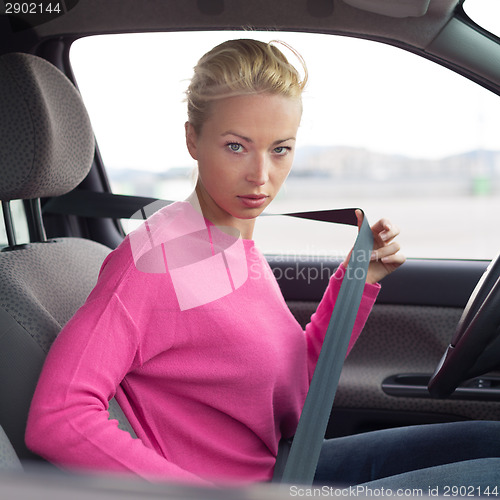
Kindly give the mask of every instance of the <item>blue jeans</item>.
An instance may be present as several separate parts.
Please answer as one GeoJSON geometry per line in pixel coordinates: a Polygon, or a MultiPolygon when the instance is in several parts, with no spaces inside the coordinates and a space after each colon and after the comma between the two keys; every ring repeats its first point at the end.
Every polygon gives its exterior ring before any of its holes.
{"type": "Polygon", "coordinates": [[[488,485],[491,491],[496,485],[500,497],[500,422],[476,421],[461,422],[397,428],[326,440],[323,445],[314,482],[321,484],[352,485],[362,485],[367,488],[421,488],[426,495],[437,491],[441,495],[446,494],[446,487],[468,487],[467,492],[482,493],[488,485]]]}

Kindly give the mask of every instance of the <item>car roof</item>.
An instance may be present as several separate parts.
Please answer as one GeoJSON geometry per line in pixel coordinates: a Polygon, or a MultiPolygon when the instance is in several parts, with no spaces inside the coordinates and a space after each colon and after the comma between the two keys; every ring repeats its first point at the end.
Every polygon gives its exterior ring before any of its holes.
{"type": "Polygon", "coordinates": [[[450,19],[459,0],[364,0],[224,0],[81,0],[70,2],[76,4],[64,14],[48,22],[40,24],[27,32],[13,33],[8,19],[0,15],[0,32],[13,38],[43,39],[67,35],[83,36],[93,34],[144,31],[211,29],[240,29],[244,27],[285,30],[314,31],[377,38],[422,48],[428,45],[450,19]],[[369,6],[370,10],[379,10],[382,14],[357,8],[351,5],[369,6]]]}
{"type": "Polygon", "coordinates": [[[500,53],[497,39],[479,30],[468,21],[461,7],[464,0],[219,0],[66,0],[66,13],[44,22],[31,22],[35,17],[24,16],[20,19],[0,14],[0,53],[16,51],[37,53],[37,48],[48,40],[65,38],[74,39],[85,36],[100,34],[169,31],[256,29],[317,32],[371,39],[404,48],[451,68],[495,92],[500,94],[500,53]]]}

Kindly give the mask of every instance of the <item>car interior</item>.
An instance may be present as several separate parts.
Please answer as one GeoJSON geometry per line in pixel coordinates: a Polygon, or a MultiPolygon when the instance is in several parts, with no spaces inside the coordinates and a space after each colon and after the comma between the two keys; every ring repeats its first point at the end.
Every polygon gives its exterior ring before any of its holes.
{"type": "MultiPolygon", "coordinates": [[[[105,257],[125,237],[124,220],[158,197],[148,193],[131,195],[114,191],[93,116],[88,110],[71,57],[72,46],[77,41],[102,35],[161,33],[240,32],[245,37],[253,30],[319,34],[374,42],[416,55],[483,88],[497,100],[500,93],[500,39],[468,16],[467,5],[481,0],[275,0],[271,2],[235,0],[166,0],[130,1],[68,0],[42,3],[0,2],[0,193],[4,224],[0,264],[0,491],[22,491],[23,481],[30,464],[44,462],[25,447],[24,436],[29,406],[46,355],[59,331],[83,303],[93,287],[105,257]]],[[[485,237],[497,251],[488,257],[470,258],[412,256],[396,273],[384,279],[379,296],[361,337],[345,361],[325,437],[336,437],[398,426],[470,420],[500,420],[500,273],[498,215],[490,211],[474,216],[489,219],[485,237]]],[[[340,258],[319,260],[316,256],[268,252],[267,257],[289,307],[301,325],[307,325],[340,258]],[[294,268],[294,279],[288,279],[287,270],[294,268]]],[[[500,196],[500,160],[492,169],[487,196],[496,203],[500,196]]],[[[121,428],[135,434],[115,400],[110,401],[109,417],[118,420],[121,428]]],[[[448,198],[444,195],[436,220],[454,216],[447,210],[448,198]]],[[[102,77],[97,70],[86,77],[99,83],[102,77]]],[[[320,45],[314,50],[326,58],[320,45]]],[[[363,203],[352,197],[352,206],[363,203]]],[[[120,486],[135,492],[134,485],[120,486]]],[[[339,208],[333,199],[329,208],[339,208]]]]}

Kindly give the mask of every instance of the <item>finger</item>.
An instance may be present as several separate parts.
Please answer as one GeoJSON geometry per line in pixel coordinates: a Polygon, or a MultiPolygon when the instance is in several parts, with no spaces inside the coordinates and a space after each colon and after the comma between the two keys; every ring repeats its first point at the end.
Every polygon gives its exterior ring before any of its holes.
{"type": "Polygon", "coordinates": [[[400,234],[400,230],[399,227],[393,224],[387,223],[389,224],[386,224],[383,230],[379,233],[379,237],[382,242],[387,243],[391,241],[395,238],[400,234]]]}
{"type": "Polygon", "coordinates": [[[383,259],[399,252],[401,248],[398,242],[393,242],[377,249],[372,252],[371,261],[383,261],[383,259]]]}
{"type": "Polygon", "coordinates": [[[389,220],[384,218],[379,220],[374,224],[371,227],[372,232],[374,236],[374,238],[378,239],[379,241],[383,241],[380,235],[391,231],[393,227],[393,226],[389,220]]]}
{"type": "Polygon", "coordinates": [[[396,266],[397,267],[403,264],[406,260],[406,256],[400,253],[396,253],[383,258],[382,258],[381,262],[386,265],[396,266]]]}
{"type": "Polygon", "coordinates": [[[357,222],[358,228],[360,228],[362,224],[364,218],[364,214],[363,213],[360,209],[356,209],[355,212],[357,218],[357,222]]]}
{"type": "Polygon", "coordinates": [[[377,233],[377,234],[386,229],[388,228],[386,227],[392,226],[391,221],[385,218],[382,218],[373,224],[371,228],[373,232],[377,233]]]}

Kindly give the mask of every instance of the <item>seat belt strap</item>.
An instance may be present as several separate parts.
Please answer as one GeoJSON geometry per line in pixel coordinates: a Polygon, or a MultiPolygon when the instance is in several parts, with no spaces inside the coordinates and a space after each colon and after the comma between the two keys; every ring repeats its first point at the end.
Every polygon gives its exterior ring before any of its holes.
{"type": "MultiPolygon", "coordinates": [[[[367,219],[364,217],[356,239],[330,320],[322,347],[293,441],[290,447],[286,440],[280,443],[273,482],[304,484],[311,484],[314,477],[325,433],[358,310],[362,298],[368,267],[373,246],[373,236],[367,219]]],[[[153,198],[80,190],[75,190],[65,195],[50,199],[42,208],[44,213],[70,214],[86,217],[130,218],[146,206],[160,200],[153,198]]],[[[264,215],[281,215],[357,226],[357,219],[354,208],[346,209],[288,213],[284,214],[261,214],[264,215]]],[[[165,206],[173,202],[164,200],[165,206]]]]}
{"type": "MultiPolygon", "coordinates": [[[[75,189],[67,194],[51,198],[42,204],[42,214],[74,215],[82,217],[95,218],[129,219],[142,209],[151,203],[160,201],[156,198],[115,194],[108,192],[98,192],[79,189],[75,189]]],[[[164,201],[165,206],[171,204],[173,201],[164,201]]]]}
{"type": "Polygon", "coordinates": [[[373,235],[366,217],[364,217],[355,243],[348,264],[330,320],[322,347],[293,441],[289,450],[282,446],[282,453],[289,455],[283,459],[278,456],[277,460],[276,475],[284,468],[281,478],[274,477],[273,481],[308,485],[313,482],[320,453],[332,407],[355,321],[363,293],[368,267],[373,246],[373,235]],[[283,468],[282,460],[286,460],[286,464],[283,468]]]}

